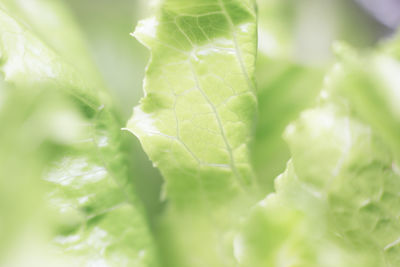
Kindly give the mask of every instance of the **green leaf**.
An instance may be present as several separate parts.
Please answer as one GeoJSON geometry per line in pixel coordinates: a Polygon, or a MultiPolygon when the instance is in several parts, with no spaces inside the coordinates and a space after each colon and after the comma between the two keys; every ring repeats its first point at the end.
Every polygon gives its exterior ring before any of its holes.
{"type": "Polygon", "coordinates": [[[352,87],[340,87],[357,79],[357,72],[351,72],[341,64],[337,64],[325,79],[325,86],[321,93],[316,107],[302,112],[299,118],[288,126],[285,131],[285,138],[289,145],[292,157],[284,174],[278,177],[275,182],[276,192],[261,203],[261,207],[256,207],[244,224],[242,232],[238,237],[239,262],[245,266],[254,266],[277,265],[281,260],[292,261],[301,266],[395,266],[399,264],[398,249],[399,229],[398,216],[400,208],[399,198],[397,193],[400,189],[400,173],[390,146],[386,143],[379,131],[365,121],[356,104],[352,105],[352,98],[347,98],[346,89],[351,91],[352,87]],[[259,253],[266,246],[271,253],[259,253]],[[281,223],[278,218],[283,218],[281,223]]]}
{"type": "Polygon", "coordinates": [[[61,0],[20,1],[8,0],[4,0],[0,3],[0,7],[9,15],[19,22],[54,51],[63,58],[63,61],[74,66],[84,76],[86,81],[95,81],[100,83],[99,76],[94,66],[82,34],[72,15],[61,0]]]}
{"type": "MultiPolygon", "coordinates": [[[[301,184],[305,187],[323,203],[327,204],[325,217],[328,229],[355,249],[366,255],[370,255],[376,266],[385,266],[384,262],[395,266],[399,264],[396,254],[398,234],[399,230],[397,216],[399,208],[398,197],[395,193],[399,188],[399,174],[394,164],[391,152],[369,125],[364,123],[356,117],[344,98],[339,102],[328,102],[313,110],[304,112],[299,120],[287,128],[286,134],[292,153],[295,172],[301,184]]],[[[304,209],[308,209],[304,204],[304,209]]]]}
{"type": "MultiPolygon", "coordinates": [[[[337,52],[341,58],[338,68],[341,68],[341,75],[336,81],[336,85],[341,91],[345,95],[349,98],[356,112],[378,132],[396,155],[398,161],[400,157],[400,109],[398,105],[400,98],[399,88],[400,82],[400,58],[391,52],[389,48],[384,52],[380,51],[372,52],[357,53],[351,49],[342,45],[337,45],[337,52]]],[[[383,51],[388,47],[393,46],[400,41],[394,39],[383,47],[383,51]]]]}
{"type": "Polygon", "coordinates": [[[298,24],[298,6],[296,5],[296,1],[290,0],[262,0],[258,1],[259,23],[258,38],[259,36],[259,52],[269,58],[281,60],[291,60],[295,57],[294,53],[296,50],[296,42],[294,37],[296,33],[296,24],[298,24]]]}
{"type": "Polygon", "coordinates": [[[0,125],[8,125],[0,134],[0,189],[1,201],[0,216],[2,220],[0,249],[2,266],[89,266],[96,265],[119,266],[157,266],[155,247],[145,217],[126,167],[126,155],[121,147],[122,133],[120,129],[120,121],[103,90],[97,82],[64,61],[62,56],[47,45],[32,32],[1,8],[0,13],[0,82],[0,125]]]}
{"type": "Polygon", "coordinates": [[[270,0],[266,1],[259,1],[258,6],[259,17],[258,36],[259,40],[258,45],[259,49],[256,68],[257,85],[258,89],[257,94],[259,106],[255,137],[251,145],[251,155],[258,181],[264,192],[272,191],[274,178],[283,172],[290,157],[290,152],[286,143],[282,138],[282,134],[285,127],[298,116],[301,111],[313,105],[318,93],[321,89],[323,74],[325,67],[304,64],[299,57],[299,42],[295,37],[298,33],[298,24],[304,23],[300,14],[302,5],[292,0],[270,0]]]}
{"type": "Polygon", "coordinates": [[[283,172],[290,157],[290,152],[286,143],[282,138],[282,134],[286,126],[292,121],[297,118],[301,111],[313,105],[322,85],[322,70],[315,67],[306,66],[290,61],[282,59],[278,60],[273,60],[261,55],[260,54],[257,65],[259,112],[255,138],[252,143],[251,149],[252,155],[252,159],[256,172],[259,181],[265,191],[270,191],[273,187],[272,183],[275,177],[279,174],[283,172]]]}
{"type": "Polygon", "coordinates": [[[164,230],[160,242],[165,255],[163,261],[166,266],[232,266],[234,259],[232,253],[232,231],[236,216],[248,203],[247,199],[255,196],[249,193],[254,191],[255,181],[250,162],[248,144],[251,139],[257,107],[256,93],[254,86],[254,74],[256,51],[256,14],[254,2],[250,0],[242,1],[211,0],[203,1],[164,0],[160,4],[157,15],[139,23],[134,34],[151,52],[151,59],[146,71],[144,85],[145,95],[127,125],[127,129],[136,135],[155,166],[159,168],[166,181],[165,188],[166,198],[169,202],[169,208],[161,224],[164,230]]]}
{"type": "Polygon", "coordinates": [[[243,221],[242,226],[234,241],[235,256],[239,266],[252,266],[257,267],[270,266],[323,267],[379,266],[375,258],[362,253],[334,234],[328,226],[329,222],[326,213],[328,208],[327,203],[312,191],[299,180],[293,167],[293,163],[289,162],[286,170],[276,181],[276,193],[271,194],[251,209],[248,216],[243,221]]]}
{"type": "Polygon", "coordinates": [[[145,82],[145,98],[141,100],[141,105],[135,108],[133,116],[126,127],[139,138],[146,152],[165,178],[167,197],[176,208],[183,209],[227,203],[249,188],[255,182],[249,160],[248,143],[251,138],[257,104],[253,79],[256,50],[256,15],[253,1],[233,1],[219,0],[197,1],[167,0],[161,2],[158,15],[138,23],[134,36],[151,49],[151,60],[147,68],[145,82]]]}
{"type": "Polygon", "coordinates": [[[92,107],[96,107],[100,104],[95,102],[98,94],[95,90],[97,86],[92,80],[81,79],[79,72],[71,65],[63,60],[62,57],[46,45],[37,37],[18,22],[10,15],[0,8],[0,26],[2,30],[0,33],[0,49],[1,69],[5,81],[20,86],[28,86],[33,83],[53,83],[57,89],[61,89],[83,101],[88,101],[87,104],[92,107]]]}
{"type": "Polygon", "coordinates": [[[121,134],[115,116],[106,109],[95,110],[95,116],[86,122],[87,126],[86,132],[90,133],[86,138],[77,140],[77,145],[69,147],[72,151],[67,152],[61,159],[56,161],[47,173],[44,179],[48,182],[49,191],[46,195],[47,201],[54,210],[60,213],[58,217],[55,241],[63,255],[70,254],[78,266],[94,264],[105,264],[109,266],[155,266],[155,252],[142,209],[136,196],[132,183],[127,175],[126,162],[120,146],[121,134]]]}

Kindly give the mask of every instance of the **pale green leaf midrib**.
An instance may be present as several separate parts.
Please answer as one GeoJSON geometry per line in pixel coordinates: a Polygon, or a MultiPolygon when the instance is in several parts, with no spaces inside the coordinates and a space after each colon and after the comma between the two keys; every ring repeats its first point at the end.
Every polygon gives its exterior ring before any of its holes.
{"type": "Polygon", "coordinates": [[[224,15],[228,21],[230,29],[231,34],[232,32],[232,37],[234,42],[236,53],[237,58],[240,65],[241,70],[248,84],[249,89],[253,92],[257,91],[256,90],[254,84],[251,80],[247,70],[244,63],[242,53],[240,47],[238,43],[238,38],[237,38],[235,26],[230,15],[228,13],[226,9],[225,4],[222,0],[218,0],[218,4],[219,4],[224,15]]]}
{"type": "MultiPolygon", "coordinates": [[[[199,81],[194,67],[191,60],[188,58],[188,62],[191,69],[197,90],[199,91],[204,99],[208,104],[214,114],[216,120],[220,131],[220,134],[222,138],[229,156],[229,162],[230,168],[235,177],[238,182],[240,189],[244,190],[245,179],[242,178],[237,169],[233,153],[233,150],[226,136],[225,130],[221,119],[217,109],[202,88],[199,81]]],[[[241,50],[239,46],[236,34],[236,30],[232,20],[226,9],[225,4],[222,0],[218,0],[218,4],[221,9],[221,12],[229,23],[230,31],[232,35],[233,42],[235,46],[235,54],[243,76],[245,77],[249,89],[253,92],[255,92],[254,85],[250,78],[243,61],[241,50]]],[[[195,50],[196,46],[181,28],[179,23],[175,23],[180,31],[195,50]]],[[[186,150],[190,153],[199,164],[203,164],[193,152],[188,148],[184,142],[181,142],[184,146],[186,150]]],[[[200,28],[203,33],[204,31],[201,26],[200,28]]],[[[208,38],[207,34],[204,33],[204,35],[208,38]]],[[[190,51],[189,53],[185,52],[189,55],[190,57],[190,51]]],[[[179,140],[179,133],[178,138],[179,140]]]]}

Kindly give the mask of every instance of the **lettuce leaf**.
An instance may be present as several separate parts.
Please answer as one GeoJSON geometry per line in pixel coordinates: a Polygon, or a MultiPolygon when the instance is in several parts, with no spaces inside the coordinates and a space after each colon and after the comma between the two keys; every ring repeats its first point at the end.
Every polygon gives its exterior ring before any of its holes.
{"type": "MultiPolygon", "coordinates": [[[[1,266],[91,266],[95,265],[112,266],[157,266],[155,246],[145,216],[126,168],[126,156],[121,146],[120,119],[110,103],[105,89],[97,80],[71,65],[69,61],[64,59],[64,52],[53,50],[53,44],[47,45],[35,32],[46,32],[46,24],[37,21],[39,17],[30,17],[38,28],[34,31],[19,21],[11,10],[17,11],[3,2],[0,9],[0,25],[1,87],[0,124],[8,126],[1,132],[0,177],[2,202],[1,213],[2,223],[0,231],[3,237],[0,243],[1,266]]],[[[35,1],[36,6],[58,12],[63,12],[60,5],[53,9],[54,4],[46,1],[35,1]]],[[[77,67],[86,63],[76,62],[77,67]]],[[[63,19],[68,13],[60,13],[63,19]]]]}
{"type": "Polygon", "coordinates": [[[298,59],[299,44],[296,38],[297,24],[302,23],[298,14],[301,10],[300,5],[291,0],[270,0],[258,2],[259,21],[258,30],[259,40],[256,70],[257,88],[257,95],[259,106],[255,137],[251,144],[251,157],[260,187],[265,192],[273,191],[273,181],[276,176],[283,172],[290,157],[290,151],[282,136],[285,127],[298,116],[301,111],[315,104],[315,100],[322,86],[322,82],[326,67],[307,64],[298,59]]]}
{"type": "Polygon", "coordinates": [[[341,58],[326,77],[324,88],[320,94],[317,106],[302,112],[299,118],[287,127],[284,136],[289,145],[292,157],[285,172],[275,180],[276,193],[270,195],[253,209],[243,226],[243,230],[237,237],[236,247],[238,262],[244,266],[278,266],[283,262],[297,266],[395,266],[399,265],[398,248],[399,244],[398,239],[399,226],[398,219],[400,174],[396,159],[396,148],[393,137],[397,136],[395,114],[390,108],[389,98],[384,98],[387,102],[381,100],[380,96],[397,90],[393,87],[388,86],[387,77],[398,77],[378,70],[383,66],[385,71],[394,64],[398,64],[396,59],[379,52],[367,54],[362,58],[345,46],[339,45],[341,58]]]}
{"type": "Polygon", "coordinates": [[[399,36],[371,51],[356,52],[344,44],[335,45],[338,60],[325,78],[322,89],[319,93],[324,67],[307,66],[297,61],[294,54],[295,8],[302,8],[291,0],[260,2],[260,50],[257,67],[257,9],[253,0],[160,0],[154,16],[140,22],[133,35],[149,49],[151,54],[144,82],[144,97],[125,128],[137,136],[147,154],[165,178],[163,199],[167,204],[164,212],[151,217],[151,231],[133,179],[147,179],[138,170],[135,174],[128,170],[138,155],[129,155],[120,117],[92,62],[78,27],[61,1],[42,0],[26,1],[3,0],[0,4],[0,145],[0,266],[182,266],[198,267],[211,266],[371,267],[400,265],[399,248],[400,133],[399,86],[399,36]],[[275,179],[275,192],[270,194],[272,178],[286,167],[285,171],[275,179]]]}
{"type": "Polygon", "coordinates": [[[255,137],[251,145],[251,154],[258,181],[264,192],[272,191],[273,187],[273,181],[276,176],[283,172],[290,157],[290,152],[288,147],[282,136],[285,127],[292,121],[297,118],[301,111],[315,104],[315,100],[322,85],[323,76],[323,72],[320,68],[302,65],[291,60],[267,58],[260,53],[257,66],[258,86],[258,96],[259,106],[255,137]]]}
{"type": "Polygon", "coordinates": [[[168,209],[161,223],[163,230],[160,242],[164,253],[163,263],[167,266],[232,266],[234,259],[232,255],[231,233],[236,223],[234,218],[243,208],[248,206],[248,199],[254,197],[256,182],[251,166],[248,145],[252,137],[257,105],[254,77],[254,73],[257,43],[256,13],[254,1],[229,1],[223,0],[203,1],[164,0],[160,2],[155,16],[140,22],[133,35],[151,50],[151,59],[147,68],[144,84],[145,96],[134,110],[133,115],[126,128],[138,137],[149,157],[165,178],[165,197],[168,202],[168,209]]]}
{"type": "Polygon", "coordinates": [[[343,77],[337,81],[337,85],[345,95],[349,98],[357,113],[367,122],[373,127],[376,132],[380,134],[383,139],[396,155],[397,163],[400,156],[400,143],[399,139],[400,123],[400,110],[397,104],[400,99],[399,89],[400,81],[399,77],[400,71],[400,57],[395,55],[390,47],[394,47],[399,41],[395,39],[384,44],[380,50],[371,52],[357,53],[352,49],[343,45],[337,45],[336,51],[342,59],[338,66],[342,69],[343,77]]]}
{"type": "Polygon", "coordinates": [[[94,66],[82,34],[72,15],[64,5],[62,1],[41,0],[39,1],[25,1],[3,0],[0,6],[9,15],[22,24],[32,33],[54,51],[62,57],[63,61],[74,66],[84,76],[86,81],[95,81],[99,83],[101,81],[96,69],[94,66]]]}
{"type": "Polygon", "coordinates": [[[145,97],[141,101],[141,105],[135,108],[133,115],[126,128],[138,137],[150,158],[160,170],[166,180],[166,195],[173,205],[180,209],[192,209],[196,207],[226,203],[252,185],[254,180],[249,160],[248,143],[251,138],[257,104],[253,79],[256,50],[256,15],[253,1],[189,1],[168,0],[161,2],[158,15],[140,22],[133,35],[152,50],[151,60],[147,68],[145,82],[145,97]]]}

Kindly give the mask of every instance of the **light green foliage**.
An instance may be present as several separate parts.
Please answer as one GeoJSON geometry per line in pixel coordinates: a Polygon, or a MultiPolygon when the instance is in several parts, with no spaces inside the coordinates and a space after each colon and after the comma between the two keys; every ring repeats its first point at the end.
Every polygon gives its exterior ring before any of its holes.
{"type": "MultiPolygon", "coordinates": [[[[336,67],[326,78],[326,85],[320,96],[318,106],[302,113],[299,119],[287,127],[285,135],[293,157],[285,173],[276,180],[276,191],[249,212],[229,209],[209,209],[209,216],[204,216],[200,209],[187,213],[169,212],[166,225],[172,225],[165,239],[171,241],[168,253],[175,256],[168,266],[233,266],[234,261],[241,266],[386,266],[396,266],[397,229],[395,197],[397,172],[392,154],[381,139],[379,129],[373,129],[360,118],[356,101],[343,92],[342,81],[353,82],[358,78],[341,77],[336,67]],[[244,218],[239,233],[235,223],[226,223],[238,217],[244,218]]],[[[128,129],[138,136],[150,157],[166,178],[166,196],[172,207],[195,207],[206,200],[206,207],[216,203],[225,203],[215,199],[215,192],[223,200],[233,179],[218,185],[219,181],[236,175],[232,163],[237,164],[235,154],[230,157],[233,161],[221,161],[220,144],[232,144],[224,117],[219,118],[219,103],[232,96],[224,94],[226,88],[211,76],[234,67],[221,50],[212,50],[231,27],[220,21],[212,25],[221,25],[218,32],[208,28],[196,15],[209,12],[216,5],[200,5],[196,2],[163,1],[157,16],[141,22],[134,35],[152,50],[152,55],[145,81],[145,97],[128,124],[128,129]],[[214,163],[230,165],[229,177],[210,170],[214,163]],[[207,111],[216,117],[199,120],[194,116],[207,111]],[[218,125],[223,140],[212,138],[209,131],[217,132],[218,125]]],[[[260,99],[260,119],[253,157],[260,175],[266,169],[271,173],[270,162],[283,163],[288,156],[280,137],[285,125],[297,116],[301,110],[312,104],[321,80],[320,71],[294,63],[291,59],[279,64],[269,59],[263,59],[266,63],[261,64],[262,89],[258,95],[260,99]],[[281,153],[277,160],[271,159],[281,153]]],[[[236,132],[239,144],[246,144],[249,136],[236,132]]],[[[223,81],[241,85],[236,76],[227,76],[223,81]]],[[[284,59],[290,52],[286,51],[275,55],[284,59]]],[[[273,23],[265,23],[266,27],[281,28],[273,23]]],[[[395,129],[386,129],[392,136],[397,136],[395,129]]],[[[279,36],[274,40],[282,40],[286,37],[279,36]]],[[[251,120],[247,120],[247,131],[251,120]]],[[[239,174],[236,178],[247,177],[239,174]]],[[[236,1],[228,1],[233,6],[236,1]]],[[[391,121],[387,126],[395,125],[391,121]]]]}
{"type": "Polygon", "coordinates": [[[286,143],[282,137],[282,133],[288,123],[296,119],[301,111],[313,105],[321,87],[325,67],[310,65],[306,65],[300,61],[295,52],[299,49],[295,39],[299,17],[299,4],[292,0],[267,0],[258,2],[259,23],[258,28],[258,55],[256,68],[257,88],[257,94],[259,106],[255,137],[251,145],[251,155],[258,181],[264,192],[272,191],[274,178],[283,171],[290,156],[290,152],[286,143]]]}
{"type": "Polygon", "coordinates": [[[170,206],[164,222],[166,236],[162,242],[162,250],[167,251],[164,264],[170,266],[231,266],[235,264],[232,252],[232,233],[237,215],[247,204],[247,199],[253,197],[255,182],[250,163],[248,144],[252,136],[257,106],[254,77],[256,50],[256,15],[254,1],[197,1],[167,0],[160,3],[157,15],[139,23],[134,35],[151,50],[151,60],[147,68],[144,84],[145,96],[141,101],[141,105],[135,108],[133,116],[126,127],[138,137],[154,165],[158,167],[166,180],[165,191],[170,206]]]}
{"type": "Polygon", "coordinates": [[[259,52],[263,55],[280,61],[284,60],[285,61],[293,59],[295,50],[295,42],[294,42],[296,27],[297,11],[296,2],[292,0],[257,0],[258,8],[258,13],[262,15],[259,18],[259,52]]]}
{"type": "MultiPolygon", "coordinates": [[[[61,1],[48,0],[24,1],[2,0],[0,7],[0,266],[9,267],[31,266],[190,267],[396,267],[400,265],[400,175],[399,42],[398,37],[379,46],[376,50],[359,53],[343,44],[336,45],[337,62],[322,82],[324,67],[307,66],[300,62],[301,55],[295,56],[297,32],[296,24],[311,6],[321,8],[320,2],[308,1],[303,5],[291,0],[260,0],[260,53],[256,71],[257,39],[257,10],[254,0],[160,0],[154,16],[140,22],[133,35],[149,49],[151,54],[144,82],[144,97],[125,128],[137,136],[147,154],[165,178],[165,190],[162,196],[167,208],[156,216],[150,211],[155,238],[153,238],[133,181],[148,178],[140,171],[130,172],[129,158],[119,116],[93,65],[78,27],[61,1]],[[275,181],[275,191],[271,194],[271,180],[282,171],[275,181]]],[[[311,38],[299,42],[313,46],[311,38]]],[[[117,71],[111,64],[101,69],[117,71]]]]}
{"type": "MultiPolygon", "coordinates": [[[[61,56],[49,47],[45,45],[39,38],[28,30],[20,23],[7,13],[5,8],[0,8],[0,24],[2,31],[1,33],[0,54],[2,62],[2,72],[5,81],[20,86],[28,86],[32,83],[55,83],[57,87],[63,90],[67,89],[68,93],[77,97],[85,101],[95,101],[94,95],[96,95],[95,88],[95,84],[90,80],[80,79],[79,74],[76,69],[73,68],[71,64],[64,61],[61,56]],[[86,98],[83,96],[93,96],[86,98]]],[[[95,107],[99,103],[94,103],[88,102],[88,106],[95,107]]]]}
{"type": "MultiPolygon", "coordinates": [[[[326,100],[322,99],[320,107],[303,113],[300,119],[295,123],[289,126],[286,132],[286,137],[292,150],[294,168],[299,181],[323,202],[326,202],[326,217],[328,229],[358,250],[371,254],[379,262],[379,266],[386,262],[391,266],[398,266],[398,260],[393,257],[396,246],[398,227],[396,193],[399,189],[399,174],[393,161],[393,156],[370,126],[365,124],[355,116],[346,99],[338,98],[335,102],[329,96],[326,100]],[[311,163],[318,159],[318,164],[311,163]],[[380,259],[382,254],[384,259],[380,259]],[[312,146],[306,145],[312,143],[312,146]]],[[[323,90],[322,94],[330,94],[335,92],[323,90]]],[[[333,75],[333,79],[338,78],[333,75]]]]}
{"type": "Polygon", "coordinates": [[[116,118],[105,109],[99,109],[91,120],[86,121],[85,132],[90,134],[77,141],[76,145],[69,147],[72,151],[65,154],[67,155],[55,162],[44,178],[48,185],[49,191],[46,195],[47,201],[57,214],[56,233],[55,243],[60,246],[62,254],[71,253],[78,266],[90,266],[90,264],[104,264],[108,266],[155,266],[153,245],[140,207],[131,183],[128,179],[126,171],[126,164],[120,149],[120,131],[115,122],[116,118]]]}
{"type": "MultiPolygon", "coordinates": [[[[45,33],[48,25],[38,22],[34,31],[8,13],[19,14],[19,8],[5,2],[0,7],[0,40],[1,72],[0,103],[1,145],[0,158],[1,208],[0,249],[1,257],[0,266],[100,266],[156,266],[155,250],[143,212],[126,169],[125,155],[121,148],[121,135],[119,119],[105,95],[105,91],[97,80],[83,74],[69,62],[70,58],[64,60],[65,52],[56,44],[47,45],[35,32],[45,33]]],[[[44,1],[36,1],[34,5],[57,12],[63,12],[62,6],[44,1]]],[[[77,67],[86,65],[84,58],[82,64],[76,62],[77,67]]],[[[36,21],[40,18],[33,15],[29,19],[36,21]]],[[[68,13],[60,13],[62,19],[68,13]]],[[[64,47],[71,45],[66,42],[64,47]]]]}
{"type": "Polygon", "coordinates": [[[370,123],[396,155],[398,161],[400,156],[400,140],[398,134],[400,131],[400,109],[398,105],[400,98],[399,90],[400,82],[400,68],[399,57],[392,48],[396,47],[399,41],[395,39],[381,46],[384,53],[380,51],[360,54],[347,47],[342,45],[338,45],[336,50],[341,58],[339,68],[342,68],[341,73],[342,77],[337,80],[337,86],[351,101],[356,111],[366,122],[370,123]]]}
{"type": "MultiPolygon", "coordinates": [[[[399,207],[400,174],[392,152],[381,137],[379,127],[373,128],[358,115],[363,114],[355,99],[346,97],[350,92],[345,90],[355,90],[362,69],[349,73],[349,65],[343,63],[334,65],[332,72],[325,78],[325,86],[321,93],[317,107],[302,112],[299,118],[285,129],[285,137],[291,150],[292,158],[285,173],[277,178],[275,184],[276,192],[261,203],[262,208],[256,206],[245,224],[240,237],[242,250],[247,251],[242,260],[245,266],[264,266],[265,262],[270,266],[279,266],[282,257],[288,261],[300,262],[296,266],[397,266],[399,262],[398,251],[399,225],[398,221],[399,207]],[[270,224],[282,217],[286,218],[281,224],[291,224],[284,229],[296,229],[279,234],[267,243],[266,238],[251,240],[256,236],[271,236],[271,233],[279,233],[278,227],[270,224]],[[293,249],[295,239],[302,244],[292,254],[288,254],[288,247],[293,249]],[[302,219],[288,217],[282,211],[289,210],[289,214],[302,214],[302,219]],[[266,254],[254,253],[269,246],[272,253],[266,254]],[[344,84],[352,84],[352,87],[343,87],[344,84]]],[[[358,89],[361,94],[367,92],[373,87],[363,87],[358,89]]],[[[347,53],[347,60],[354,61],[347,53]]],[[[385,103],[384,107],[390,106],[385,103]]]]}
{"type": "Polygon", "coordinates": [[[323,201],[302,183],[297,178],[292,162],[288,162],[287,170],[276,180],[276,193],[270,195],[253,208],[245,219],[241,230],[235,239],[234,246],[239,266],[285,266],[308,267],[328,267],[341,266],[345,267],[356,266],[379,266],[375,258],[362,253],[350,246],[328,228],[329,222],[326,216],[327,203],[323,201]]]}
{"type": "Polygon", "coordinates": [[[128,129],[138,136],[146,152],[165,177],[167,195],[175,206],[183,209],[212,205],[224,203],[233,199],[240,192],[246,190],[254,183],[249,158],[247,145],[252,135],[252,131],[257,104],[253,79],[256,50],[256,21],[253,1],[176,1],[169,0],[162,2],[157,16],[140,22],[134,34],[143,43],[150,48],[152,55],[146,72],[145,85],[145,97],[135,109],[134,114],[128,124],[128,129]]]}
{"type": "Polygon", "coordinates": [[[10,15],[30,30],[36,37],[42,41],[54,51],[63,58],[63,61],[74,66],[78,70],[85,75],[87,81],[99,81],[99,78],[91,60],[89,53],[81,33],[74,19],[65,7],[62,1],[45,0],[35,1],[30,0],[26,1],[3,0],[0,6],[10,15]]]}
{"type": "Polygon", "coordinates": [[[268,191],[272,189],[273,179],[285,169],[286,164],[290,157],[290,152],[286,143],[282,137],[282,134],[287,124],[296,119],[301,111],[311,106],[315,103],[315,99],[322,85],[322,71],[315,67],[308,67],[295,62],[282,59],[278,60],[267,58],[261,54],[258,60],[257,70],[258,80],[258,92],[259,110],[255,138],[252,143],[251,149],[252,153],[252,160],[261,186],[268,191]]]}

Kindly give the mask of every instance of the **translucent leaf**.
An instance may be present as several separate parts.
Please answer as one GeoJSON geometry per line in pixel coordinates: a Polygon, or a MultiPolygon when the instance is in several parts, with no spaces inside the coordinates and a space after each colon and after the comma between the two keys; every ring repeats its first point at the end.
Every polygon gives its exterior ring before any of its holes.
{"type": "Polygon", "coordinates": [[[0,179],[1,203],[0,214],[2,223],[0,230],[2,238],[0,244],[1,266],[137,266],[156,266],[155,248],[143,212],[126,169],[126,155],[122,152],[119,119],[110,105],[102,87],[96,87],[97,81],[83,75],[34,34],[4,10],[0,8],[0,70],[2,74],[0,86],[0,122],[2,129],[0,136],[0,179]]]}
{"type": "Polygon", "coordinates": [[[74,66],[80,73],[85,75],[85,80],[95,81],[100,82],[98,74],[95,69],[82,34],[72,15],[61,0],[30,0],[24,1],[4,0],[0,3],[0,7],[15,19],[24,25],[30,31],[54,51],[63,58],[63,61],[74,66]]]}
{"type": "Polygon", "coordinates": [[[387,47],[394,47],[399,41],[395,39],[385,45],[383,50],[387,52],[378,51],[371,53],[356,53],[352,49],[342,45],[337,45],[336,50],[342,60],[336,65],[340,71],[334,85],[341,90],[341,92],[349,98],[356,112],[378,132],[396,155],[398,161],[400,154],[400,110],[398,103],[400,100],[400,63],[399,58],[387,47]]]}
{"type": "Polygon", "coordinates": [[[141,100],[141,105],[135,108],[133,116],[126,127],[139,138],[146,152],[165,178],[167,196],[175,206],[184,209],[210,205],[225,203],[250,187],[254,182],[250,164],[247,144],[251,138],[257,104],[253,80],[253,76],[256,50],[256,21],[253,1],[227,1],[223,0],[197,1],[166,0],[161,3],[159,14],[139,23],[134,35],[151,50],[152,56],[146,72],[145,85],[145,98],[141,100]]]}
{"type": "Polygon", "coordinates": [[[256,52],[256,15],[254,2],[249,0],[243,1],[209,0],[201,1],[166,0],[160,2],[157,15],[139,23],[133,35],[151,50],[151,59],[146,71],[144,84],[145,96],[138,107],[134,108],[134,113],[126,128],[137,136],[155,166],[159,168],[165,179],[165,196],[169,203],[169,209],[163,219],[164,235],[160,238],[163,252],[167,251],[164,262],[165,266],[230,266],[234,264],[231,239],[236,216],[247,204],[247,199],[254,197],[255,180],[250,163],[248,144],[252,136],[257,106],[256,95],[253,81],[256,52]]]}
{"type": "MultiPolygon", "coordinates": [[[[242,234],[238,235],[241,251],[239,261],[244,266],[279,266],[282,258],[296,266],[397,266],[399,262],[398,254],[399,210],[399,172],[392,149],[385,140],[378,127],[369,124],[353,98],[348,98],[348,90],[354,90],[354,87],[341,87],[345,84],[357,85],[358,75],[362,75],[362,69],[348,69],[342,64],[336,64],[325,80],[325,87],[321,92],[318,105],[301,113],[300,117],[286,128],[285,137],[291,150],[292,158],[283,174],[275,180],[276,193],[271,195],[252,211],[244,225],[242,234]],[[283,219],[283,228],[289,230],[280,232],[279,218],[283,219]],[[256,252],[263,249],[272,252],[265,254],[256,252]]],[[[346,54],[348,62],[355,61],[351,54],[346,54]]],[[[368,87],[361,87],[357,90],[367,90],[368,87]]]]}
{"type": "Polygon", "coordinates": [[[290,152],[288,147],[282,136],[285,127],[292,121],[297,118],[301,111],[313,105],[322,85],[322,70],[314,67],[305,66],[288,60],[272,60],[260,55],[258,61],[257,67],[259,111],[255,138],[251,145],[252,159],[256,171],[257,177],[264,190],[268,191],[272,189],[273,179],[285,169],[286,164],[290,157],[290,152]]]}
{"type": "MultiPolygon", "coordinates": [[[[259,21],[258,32],[258,46],[259,50],[256,69],[257,87],[257,93],[259,108],[255,138],[251,145],[251,154],[258,181],[264,192],[273,191],[273,181],[277,175],[283,172],[290,157],[290,152],[287,145],[282,136],[285,127],[298,116],[301,111],[313,105],[322,85],[323,74],[325,67],[306,65],[300,61],[298,57],[306,57],[307,53],[300,52],[297,36],[303,34],[298,32],[304,16],[299,15],[304,5],[292,0],[267,0],[258,2],[259,21]],[[300,56],[297,54],[306,54],[300,56]]],[[[303,9],[310,9],[309,5],[303,9]]]]}

